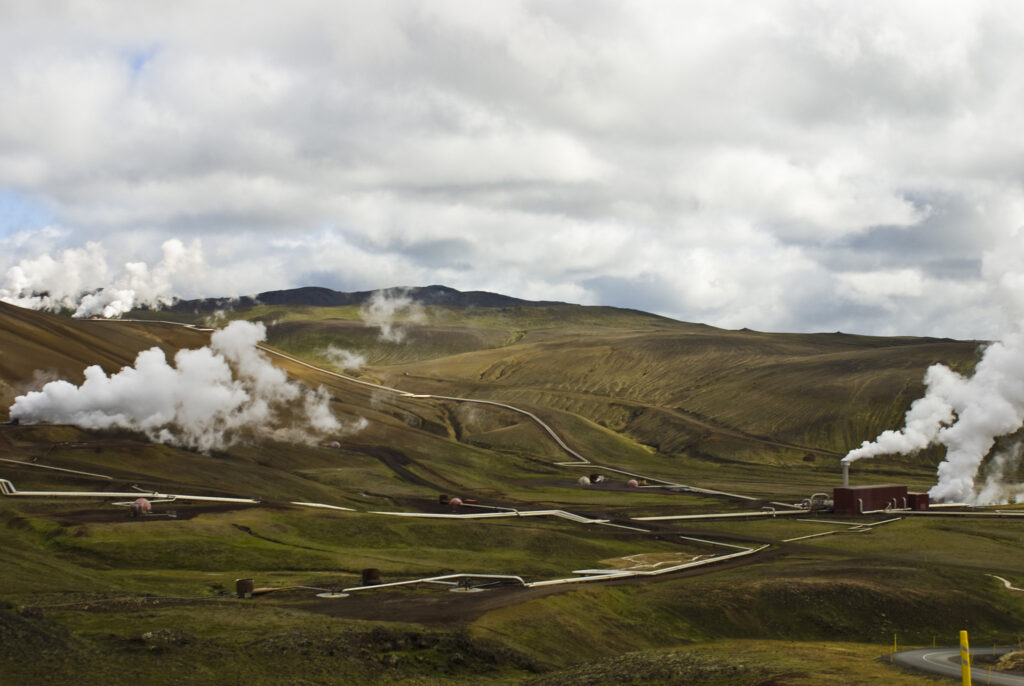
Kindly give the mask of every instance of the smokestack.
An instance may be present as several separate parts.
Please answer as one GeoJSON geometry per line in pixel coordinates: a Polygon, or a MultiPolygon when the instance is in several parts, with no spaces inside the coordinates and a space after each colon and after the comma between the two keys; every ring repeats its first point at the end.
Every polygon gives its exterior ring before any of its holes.
{"type": "Polygon", "coordinates": [[[849,462],[842,462],[842,485],[845,489],[849,487],[849,462]]]}

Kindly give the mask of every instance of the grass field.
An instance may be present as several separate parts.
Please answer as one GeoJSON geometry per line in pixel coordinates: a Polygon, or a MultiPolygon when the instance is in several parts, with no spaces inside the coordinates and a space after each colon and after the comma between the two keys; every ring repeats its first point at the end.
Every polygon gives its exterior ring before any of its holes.
{"type": "MultiPolygon", "coordinates": [[[[971,630],[977,644],[1017,642],[1024,626],[1024,600],[987,574],[1024,584],[1024,522],[909,518],[857,532],[850,522],[780,519],[638,522],[632,517],[757,510],[771,501],[794,502],[837,485],[839,456],[849,447],[899,423],[929,364],[940,362],[968,371],[978,355],[976,342],[724,331],[628,311],[554,304],[535,307],[426,308],[423,322],[402,321],[407,341],[388,344],[359,320],[358,308],[259,306],[225,315],[267,322],[272,345],[330,369],[327,346],[347,349],[369,360],[357,375],[408,391],[495,400],[533,411],[594,465],[559,466],[572,459],[525,416],[500,408],[386,393],[283,361],[293,378],[328,390],[336,416],[368,420],[363,431],[338,438],[341,448],[297,444],[252,439],[208,455],[151,443],[127,431],[90,432],[67,426],[0,426],[0,476],[23,490],[143,490],[260,498],[261,505],[157,503],[155,517],[133,520],[109,499],[0,498],[0,654],[7,683],[73,676],[80,683],[114,683],[134,678],[164,683],[518,683],[931,684],[884,663],[895,638],[902,645],[952,644],[959,629],[971,630]],[[378,569],[385,581],[457,572],[521,576],[528,581],[572,576],[574,570],[663,563],[768,545],[752,557],[651,579],[457,594],[436,586],[360,592],[339,600],[317,600],[314,590],[358,586],[363,569],[378,569]],[[643,532],[546,517],[463,521],[389,516],[373,512],[452,514],[438,494],[471,498],[495,508],[558,509],[641,528],[643,532]],[[744,496],[740,498],[627,486],[613,469],[744,496]],[[245,601],[232,595],[238,577],[281,590],[245,601]],[[583,489],[575,480],[595,472],[608,482],[583,489]],[[353,512],[297,507],[291,501],[327,503],[353,512]]],[[[204,344],[208,333],[160,324],[81,322],[0,306],[0,389],[9,399],[51,377],[78,381],[88,363],[113,371],[153,344],[172,351],[204,344]]],[[[939,453],[911,457],[858,462],[853,482],[898,481],[919,490],[930,487],[939,453]]],[[[192,322],[185,312],[141,314],[192,322]]]]}

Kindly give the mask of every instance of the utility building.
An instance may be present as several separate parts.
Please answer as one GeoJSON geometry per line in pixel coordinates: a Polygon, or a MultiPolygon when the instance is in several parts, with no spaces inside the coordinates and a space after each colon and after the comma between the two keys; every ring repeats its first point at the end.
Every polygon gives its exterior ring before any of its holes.
{"type": "MultiPolygon", "coordinates": [[[[906,509],[910,507],[908,496],[908,488],[904,485],[889,484],[879,485],[844,487],[835,488],[833,492],[834,508],[834,513],[841,515],[853,515],[889,509],[906,509]]],[[[927,508],[927,499],[924,504],[923,510],[927,508]]]]}

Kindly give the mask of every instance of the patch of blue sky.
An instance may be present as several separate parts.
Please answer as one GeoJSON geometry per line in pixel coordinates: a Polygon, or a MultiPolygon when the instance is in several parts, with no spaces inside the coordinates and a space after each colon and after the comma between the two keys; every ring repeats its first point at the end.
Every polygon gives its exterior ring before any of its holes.
{"type": "Polygon", "coordinates": [[[23,231],[34,231],[54,224],[56,220],[55,215],[45,203],[13,189],[5,188],[0,188],[0,238],[4,238],[23,231]]]}
{"type": "Polygon", "coordinates": [[[156,55],[159,51],[159,46],[149,46],[142,48],[133,48],[124,50],[121,54],[129,66],[134,76],[139,74],[146,64],[150,62],[156,55]]]}

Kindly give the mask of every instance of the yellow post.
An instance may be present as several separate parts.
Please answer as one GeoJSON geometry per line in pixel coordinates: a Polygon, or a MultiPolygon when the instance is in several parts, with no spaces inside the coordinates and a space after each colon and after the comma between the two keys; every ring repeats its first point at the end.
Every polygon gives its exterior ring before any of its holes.
{"type": "Polygon", "coordinates": [[[968,632],[965,630],[960,630],[960,658],[961,664],[962,686],[971,686],[970,657],[968,639],[968,632]]]}

